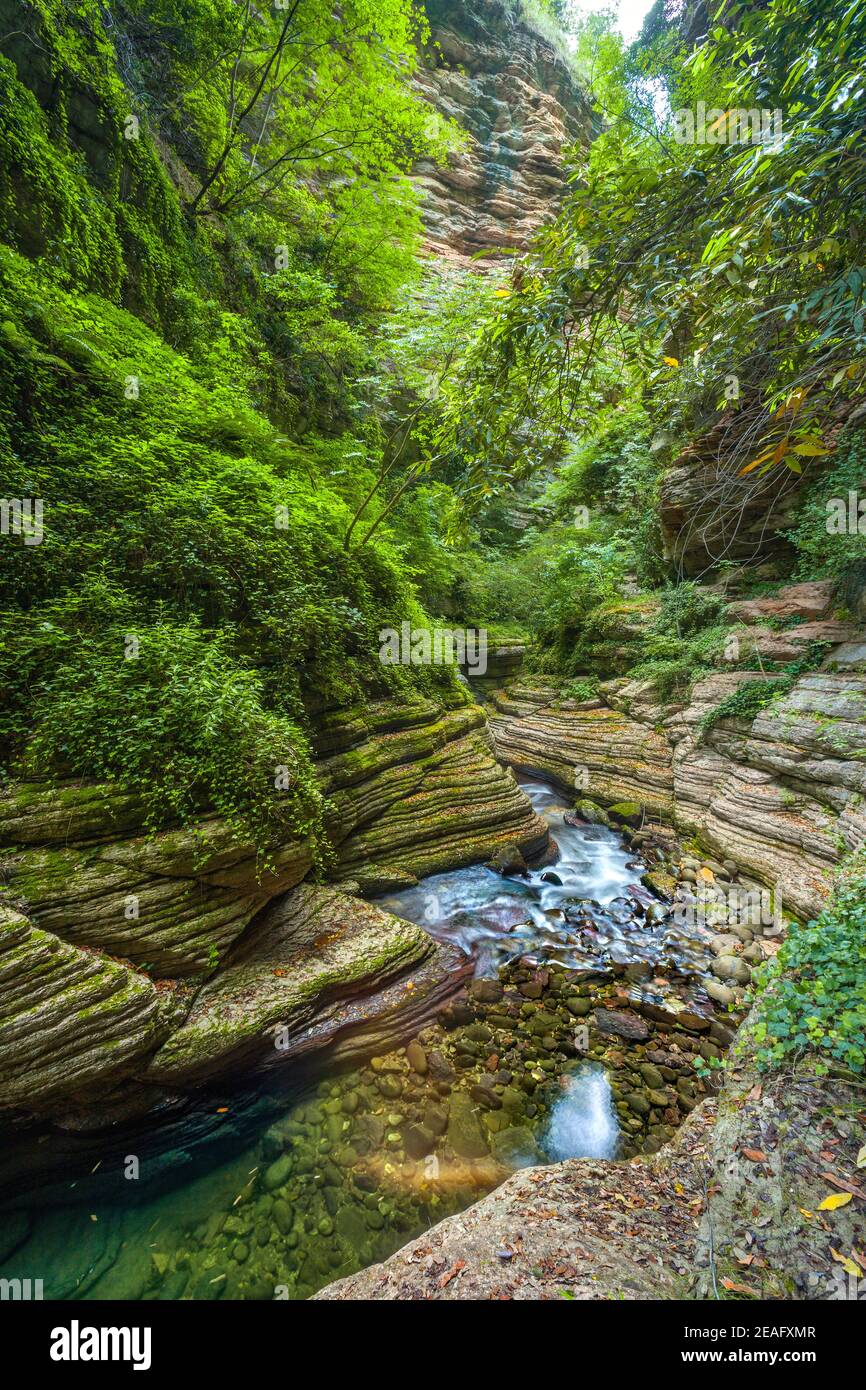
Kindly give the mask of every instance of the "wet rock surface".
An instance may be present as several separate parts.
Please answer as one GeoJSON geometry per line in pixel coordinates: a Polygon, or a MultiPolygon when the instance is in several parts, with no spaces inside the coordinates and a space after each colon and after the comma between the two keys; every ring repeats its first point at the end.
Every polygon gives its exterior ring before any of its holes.
{"type": "MultiPolygon", "coordinates": [[[[495,711],[490,723],[501,757],[519,770],[540,770],[564,789],[576,786],[608,817],[618,801],[637,801],[650,830],[668,825],[703,854],[735,863],[748,887],[780,889],[785,911],[805,919],[818,913],[830,892],[832,872],[842,856],[866,842],[866,769],[860,754],[866,740],[866,675],[856,659],[838,661],[833,652],[857,651],[846,624],[823,624],[823,639],[832,641],[822,670],[802,674],[774,701],[753,717],[722,719],[705,729],[706,716],[745,684],[775,678],[759,669],[720,672],[694,683],[686,705],[659,705],[650,683],[622,678],[602,683],[598,699],[578,703],[558,698],[555,688],[537,678],[518,681],[491,697],[495,711]]],[[[779,604],[792,617],[826,610],[828,585],[792,585],[770,600],[754,600],[739,606],[745,618],[766,617],[762,605],[779,604]]],[[[797,627],[771,636],[796,643],[797,627]]],[[[763,630],[746,626],[744,636],[763,630]]]]}
{"type": "MultiPolygon", "coordinates": [[[[66,1237],[79,1218],[77,1209],[42,1214],[22,1208],[27,1234],[6,1269],[55,1243],[56,1286],[49,1296],[126,1297],[209,1298],[307,1297],[325,1283],[387,1257],[408,1239],[499,1186],[516,1169],[561,1156],[562,1144],[585,1142],[556,1120],[587,1068],[603,1082],[608,1148],[624,1159],[658,1152],[714,1087],[713,1070],[730,1036],[728,1007],[714,1006],[701,983],[712,978],[710,933],[673,927],[674,906],[658,903],[635,881],[644,868],[608,830],[581,826],[560,851],[561,884],[548,884],[536,870],[527,884],[498,876],[501,892],[530,894],[535,913],[514,932],[498,930],[501,958],[455,993],[456,965],[446,1003],[425,982],[426,969],[437,979],[450,952],[471,971],[474,961],[446,936],[438,943],[410,923],[327,888],[303,889],[276,907],[234,957],[195,1004],[185,1027],[156,1056],[167,1072],[213,1066],[211,1055],[264,1042],[276,1057],[271,1033],[292,1000],[314,1024],[293,1021],[299,1051],[327,1043],[332,1069],[349,1061],[354,1068],[319,1081],[302,1100],[279,1111],[241,1156],[186,1183],[181,1192],[146,1199],[140,1210],[87,1200],[100,1228],[98,1259],[89,1230],[73,1250],[66,1237]],[[414,962],[380,992],[372,1024],[362,1018],[369,996],[342,1005],[330,1031],[302,973],[282,974],[283,951],[297,963],[311,946],[311,969],[328,974],[329,949],[344,952],[367,933],[380,961],[391,937],[402,967],[406,948],[414,962]],[[595,880],[607,902],[574,897],[581,873],[595,880]],[[125,1250],[155,1251],[144,1270],[125,1250]],[[582,844],[603,857],[579,863],[582,844]],[[370,1057],[377,1027],[384,1046],[370,1057]],[[628,970],[642,959],[645,968],[633,979],[628,970]],[[144,1224],[159,1237],[142,1243],[144,1224]],[[637,892],[611,894],[630,881],[637,892]]],[[[564,821],[548,788],[530,789],[561,835],[564,821]]],[[[657,852],[644,840],[642,857],[657,852]]]]}

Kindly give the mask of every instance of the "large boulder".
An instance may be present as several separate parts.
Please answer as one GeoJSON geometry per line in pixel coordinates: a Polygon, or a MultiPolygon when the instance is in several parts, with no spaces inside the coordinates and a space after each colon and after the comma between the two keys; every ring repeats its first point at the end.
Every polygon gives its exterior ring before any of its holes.
{"type": "Polygon", "coordinates": [[[81,949],[36,926],[19,913],[0,907],[0,1108],[38,1113],[98,1096],[140,1067],[146,1054],[156,1048],[171,1027],[171,1008],[144,974],[130,970],[97,951],[81,949]]]}
{"type": "Polygon", "coordinates": [[[420,927],[328,888],[302,884],[264,913],[213,979],[200,988],[186,1019],[157,1052],[147,1068],[148,1079],[173,1087],[186,1086],[253,1064],[278,1065],[328,1040],[325,1022],[349,1011],[351,1001],[374,993],[420,966],[436,952],[435,943],[420,927]]]}

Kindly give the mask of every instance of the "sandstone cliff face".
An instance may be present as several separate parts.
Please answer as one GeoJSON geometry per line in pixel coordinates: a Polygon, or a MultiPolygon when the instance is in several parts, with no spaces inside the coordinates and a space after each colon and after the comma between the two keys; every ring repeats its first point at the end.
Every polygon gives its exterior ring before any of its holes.
{"type": "Polygon", "coordinates": [[[416,183],[422,191],[429,249],[444,259],[460,263],[479,252],[503,248],[525,249],[539,225],[553,216],[564,185],[564,150],[572,142],[589,143],[592,112],[568,67],[550,43],[520,19],[517,5],[504,0],[427,0],[432,42],[416,82],[427,99],[445,116],[456,121],[468,135],[465,149],[453,155],[444,169],[426,162],[417,169],[416,183]]]}
{"type": "Polygon", "coordinates": [[[276,847],[269,871],[258,874],[254,848],[234,842],[219,818],[204,819],[196,827],[144,834],[142,805],[134,797],[96,786],[13,786],[0,801],[0,854],[11,901],[21,908],[0,920],[0,1047],[11,1062],[0,1086],[0,1108],[56,1113],[98,1106],[101,1116],[110,1112],[114,1092],[126,1111],[152,1103],[155,1083],[192,1084],[243,1063],[275,1060],[273,1027],[286,1027],[280,1058],[335,1044],[345,1032],[348,1051],[362,1046],[358,1033],[392,1040],[438,1006],[465,966],[461,958],[436,946],[422,930],[358,901],[356,893],[415,883],[416,876],[478,862],[516,841],[530,858],[545,849],[548,833],[510,772],[495,761],[482,709],[472,704],[446,708],[429,702],[334,712],[320,719],[319,775],[330,802],[329,830],[336,852],[333,874],[343,891],[312,888],[305,880],[311,867],[310,846],[292,838],[276,847]],[[165,1041],[166,1047],[151,1067],[147,1061],[165,1041]]]}
{"type": "MultiPolygon", "coordinates": [[[[724,719],[701,735],[701,719],[744,683],[765,679],[763,670],[721,672],[695,684],[686,707],[660,706],[649,683],[622,679],[603,683],[599,700],[580,703],[557,700],[553,687],[522,680],[493,696],[497,713],[491,723],[501,757],[515,767],[548,775],[577,798],[585,795],[607,806],[622,800],[641,803],[648,819],[668,822],[718,858],[735,860],[745,876],[781,892],[783,910],[806,919],[819,911],[830,891],[832,872],[844,854],[866,842],[866,645],[859,630],[831,620],[813,625],[831,649],[822,670],[801,675],[788,691],[752,719],[724,719]]],[[[736,617],[756,624],[745,632],[762,632],[774,600],[759,600],[745,613],[743,605],[732,605],[736,617]]],[[[797,586],[787,591],[794,606],[812,602],[797,586]]],[[[802,629],[771,635],[787,639],[802,629]]]]}

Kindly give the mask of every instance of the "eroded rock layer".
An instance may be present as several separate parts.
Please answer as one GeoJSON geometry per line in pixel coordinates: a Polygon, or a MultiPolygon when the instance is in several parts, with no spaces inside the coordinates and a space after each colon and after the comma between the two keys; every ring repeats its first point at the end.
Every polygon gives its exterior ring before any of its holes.
{"type": "MultiPolygon", "coordinates": [[[[823,669],[803,674],[755,716],[722,718],[708,726],[706,716],[746,683],[768,679],[763,669],[724,671],[694,683],[687,705],[661,705],[650,683],[623,678],[601,684],[599,699],[580,703],[558,699],[552,683],[521,680],[492,696],[497,713],[490,722],[501,758],[519,769],[541,772],[575,794],[608,806],[618,802],[638,802],[648,820],[665,821],[718,857],[735,861],[742,872],[780,893],[784,911],[806,918],[818,912],[830,891],[832,872],[843,855],[866,842],[866,651],[861,630],[829,621],[815,623],[829,651],[823,669]]],[[[747,613],[742,605],[731,605],[747,636],[761,631],[769,605],[795,605],[797,618],[825,602],[816,586],[794,586],[776,599],[756,601],[747,613]]]]}
{"type": "Polygon", "coordinates": [[[588,144],[591,131],[591,111],[573,75],[553,44],[521,19],[518,6],[503,0],[476,0],[468,5],[455,0],[426,0],[432,41],[416,82],[425,96],[443,115],[457,122],[466,134],[466,145],[443,168],[427,162],[418,167],[415,182],[424,195],[423,209],[430,249],[446,260],[463,263],[479,252],[526,248],[539,225],[553,216],[564,187],[564,151],[570,143],[588,144]]]}
{"type": "Polygon", "coordinates": [[[448,707],[426,701],[333,712],[320,718],[319,775],[329,800],[328,827],[336,852],[333,872],[349,893],[309,886],[310,844],[290,838],[273,848],[267,870],[258,866],[254,846],[238,844],[218,817],[206,817],[193,827],[146,834],[141,801],[109,787],[28,785],[8,788],[0,802],[0,841],[10,898],[22,910],[3,922],[0,967],[3,989],[0,1045],[9,1061],[0,1106],[55,1113],[91,1105],[98,1090],[102,1107],[125,1078],[141,1085],[141,1105],[151,1105],[157,1084],[182,1088],[243,1064],[274,1059],[274,1028],[286,1028],[284,1057],[326,1047],[345,1055],[363,1052],[365,1031],[376,1046],[418,1025],[461,977],[463,959],[435,945],[422,930],[368,906],[353,894],[416,881],[415,876],[480,861],[515,842],[529,858],[545,849],[548,832],[509,771],[495,761],[483,710],[469,703],[448,707]]]}

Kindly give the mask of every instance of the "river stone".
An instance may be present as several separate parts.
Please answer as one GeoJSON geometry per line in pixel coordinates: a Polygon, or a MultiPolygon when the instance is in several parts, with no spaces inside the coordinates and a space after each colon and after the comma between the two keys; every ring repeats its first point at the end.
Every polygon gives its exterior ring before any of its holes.
{"type": "Polygon", "coordinates": [[[338,1144],[342,1138],[343,1130],[343,1126],[346,1122],[342,1112],[335,1115],[328,1115],[326,1120],[325,1129],[325,1133],[330,1145],[338,1144]]]}
{"type": "Polygon", "coordinates": [[[513,1111],[519,1111],[523,1109],[526,1103],[526,1094],[515,1085],[509,1085],[503,1090],[501,1098],[502,1103],[506,1110],[513,1111]]]}
{"type": "Polygon", "coordinates": [[[427,1055],[423,1047],[417,1041],[413,1040],[408,1045],[406,1051],[407,1060],[411,1069],[416,1073],[420,1075],[425,1075],[428,1070],[428,1062],[427,1055]]]}
{"type": "Polygon", "coordinates": [[[263,1179],[263,1185],[267,1191],[273,1191],[285,1185],[291,1175],[292,1167],[292,1160],[290,1156],[285,1155],[278,1159],[266,1169],[263,1179]]]}
{"type": "Polygon", "coordinates": [[[449,1121],[447,1135],[449,1145],[458,1156],[469,1159],[485,1157],[489,1152],[478,1117],[470,1099],[465,1093],[455,1092],[451,1099],[449,1121]]]}
{"type": "Polygon", "coordinates": [[[749,965],[739,957],[731,955],[722,955],[715,960],[712,967],[713,973],[722,980],[730,979],[741,984],[748,984],[751,978],[751,971],[749,965]]]}
{"type": "Polygon", "coordinates": [[[718,956],[735,954],[739,951],[741,943],[738,937],[732,933],[723,933],[712,936],[710,940],[710,948],[714,955],[718,956]]]}
{"type": "Polygon", "coordinates": [[[645,1084],[651,1089],[660,1090],[663,1088],[664,1080],[661,1073],[657,1067],[650,1063],[644,1063],[639,1066],[639,1070],[645,1084]]]}
{"type": "Polygon", "coordinates": [[[566,824],[579,826],[581,821],[591,824],[610,826],[610,818],[605,810],[586,798],[576,801],[574,809],[575,815],[567,812],[563,818],[566,824]]]}
{"type": "Polygon", "coordinates": [[[707,979],[704,983],[704,987],[708,996],[716,1002],[726,1006],[733,1004],[736,997],[733,989],[718,980],[712,979],[707,979]]]}
{"type": "Polygon", "coordinates": [[[431,1152],[435,1146],[436,1137],[431,1130],[420,1124],[410,1124],[403,1129],[402,1134],[403,1144],[409,1158],[416,1159],[423,1158],[431,1152]]]}
{"type": "Polygon", "coordinates": [[[469,990],[471,994],[477,1001],[487,1003],[495,1003],[502,999],[504,991],[501,983],[497,980],[483,978],[473,980],[469,990]]]}
{"type": "Polygon", "coordinates": [[[645,872],[640,879],[642,883],[667,902],[672,902],[675,896],[676,880],[670,872],[660,868],[654,868],[645,872]]]}
{"type": "Polygon", "coordinates": [[[431,1050],[428,1054],[428,1065],[430,1074],[433,1079],[440,1082],[452,1082],[456,1073],[439,1050],[431,1050]]]}
{"type": "Polygon", "coordinates": [[[378,1075],[376,1084],[379,1091],[386,1099],[396,1099],[402,1094],[402,1084],[399,1078],[394,1075],[378,1075]]]}
{"type": "Polygon", "coordinates": [[[613,805],[608,808],[608,815],[615,821],[635,826],[639,825],[643,814],[641,804],[634,802],[624,801],[613,805]]]}
{"type": "Polygon", "coordinates": [[[429,1102],[424,1109],[423,1122],[424,1126],[436,1136],[441,1136],[447,1130],[449,1111],[448,1106],[438,1106],[429,1102]]]}
{"type": "Polygon", "coordinates": [[[652,1105],[658,1108],[665,1109],[670,1105],[672,1097],[667,1094],[664,1090],[658,1089],[650,1089],[647,1093],[648,1098],[652,1105]]]}
{"type": "MultiPolygon", "coordinates": [[[[285,1236],[291,1231],[293,1224],[293,1215],[289,1204],[283,1199],[278,1199],[274,1204],[272,1213],[273,1219],[280,1233],[285,1236]]],[[[259,1244],[267,1244],[267,1239],[264,1241],[259,1240],[259,1244]]]]}
{"type": "Polygon", "coordinates": [[[596,1027],[601,1034],[618,1036],[631,1041],[645,1041],[650,1035],[650,1031],[645,1022],[634,1014],[600,1008],[596,1008],[593,1015],[596,1027]]]}
{"type": "Polygon", "coordinates": [[[728,1047],[734,1042],[735,1031],[731,1028],[716,1019],[712,1020],[709,1032],[714,1041],[724,1048],[728,1047]]]}
{"type": "Polygon", "coordinates": [[[493,1135],[492,1142],[492,1152],[497,1161],[512,1169],[522,1168],[544,1163],[544,1156],[538,1146],[531,1130],[526,1126],[510,1126],[493,1135]]]}
{"type": "Polygon", "coordinates": [[[485,867],[504,876],[524,876],[527,872],[527,865],[519,846],[516,842],[511,842],[498,851],[491,860],[486,863],[485,867]]]}
{"type": "Polygon", "coordinates": [[[487,1110],[499,1110],[502,1106],[502,1100],[488,1087],[479,1084],[470,1087],[470,1096],[483,1108],[487,1110]]]}
{"type": "Polygon", "coordinates": [[[493,1035],[490,1027],[482,1023],[474,1023],[465,1030],[465,1037],[475,1042],[485,1043],[490,1041],[493,1035]]]}

